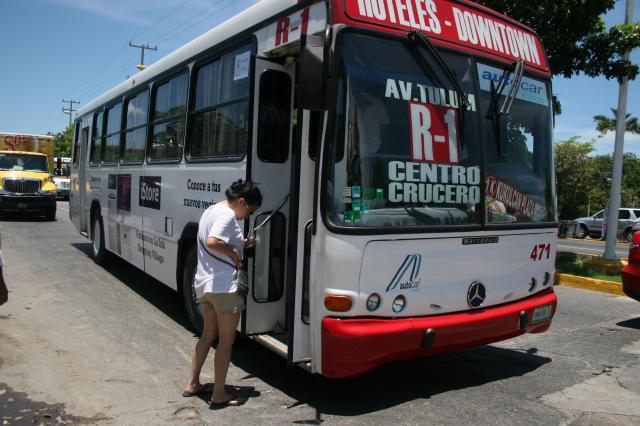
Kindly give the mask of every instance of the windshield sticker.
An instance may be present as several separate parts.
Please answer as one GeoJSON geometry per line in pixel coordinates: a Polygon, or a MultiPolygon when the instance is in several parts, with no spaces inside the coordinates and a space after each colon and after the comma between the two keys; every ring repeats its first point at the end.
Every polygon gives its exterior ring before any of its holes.
{"type": "Polygon", "coordinates": [[[546,60],[541,44],[535,34],[517,27],[510,23],[475,9],[450,1],[442,0],[345,0],[347,15],[352,18],[384,26],[406,30],[420,30],[429,35],[452,42],[497,53],[510,58],[525,61],[533,65],[547,67],[546,60]]]}
{"type": "Polygon", "coordinates": [[[455,110],[433,105],[414,102],[409,102],[411,130],[411,159],[420,162],[432,162],[444,164],[459,164],[459,151],[457,141],[457,116],[455,110]]]}
{"type": "MultiPolygon", "coordinates": [[[[397,80],[389,78],[386,81],[385,97],[388,98],[422,103],[442,106],[448,108],[459,109],[459,104],[458,96],[455,90],[450,90],[407,81],[397,80]]],[[[466,94],[469,105],[467,110],[472,111],[476,111],[475,95],[468,93],[466,94]]]]}
{"type": "Polygon", "coordinates": [[[395,203],[410,203],[457,204],[476,204],[480,202],[480,170],[478,166],[466,167],[455,165],[392,161],[388,165],[388,176],[389,180],[388,193],[389,201],[395,203]]]}
{"type": "MultiPolygon", "coordinates": [[[[529,102],[545,106],[549,106],[549,102],[545,83],[541,81],[536,80],[523,76],[515,98],[529,102]]],[[[480,83],[480,89],[487,92],[491,92],[491,81],[496,89],[502,80],[503,70],[482,64],[477,64],[478,72],[480,83]]],[[[513,81],[513,76],[509,73],[505,79],[505,85],[502,94],[507,94],[513,81]]]]}
{"type": "Polygon", "coordinates": [[[248,51],[243,53],[236,55],[235,60],[234,75],[233,80],[235,81],[243,79],[248,77],[249,73],[250,63],[250,52],[248,51]]]}
{"type": "MultiPolygon", "coordinates": [[[[536,203],[529,197],[491,175],[487,175],[486,180],[486,194],[488,196],[521,214],[528,217],[533,217],[534,213],[536,210],[536,203]]],[[[506,213],[504,207],[498,205],[499,208],[494,208],[490,205],[491,208],[499,213],[506,213]]]]}

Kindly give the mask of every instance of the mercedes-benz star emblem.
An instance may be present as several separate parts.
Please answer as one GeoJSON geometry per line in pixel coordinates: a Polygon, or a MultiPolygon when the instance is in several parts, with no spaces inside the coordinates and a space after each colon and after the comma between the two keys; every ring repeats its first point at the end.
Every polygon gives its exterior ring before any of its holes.
{"type": "Polygon", "coordinates": [[[483,303],[486,297],[486,291],[485,286],[481,283],[475,280],[470,286],[468,290],[467,296],[467,300],[468,304],[471,308],[475,308],[480,307],[483,303]]]}

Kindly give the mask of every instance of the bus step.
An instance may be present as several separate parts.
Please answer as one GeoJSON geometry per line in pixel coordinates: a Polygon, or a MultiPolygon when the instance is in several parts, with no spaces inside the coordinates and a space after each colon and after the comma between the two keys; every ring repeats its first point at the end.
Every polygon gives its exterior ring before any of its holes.
{"type": "Polygon", "coordinates": [[[253,339],[274,352],[283,357],[286,358],[288,354],[288,348],[286,344],[275,338],[269,335],[264,334],[260,335],[255,335],[250,337],[253,339]]]}

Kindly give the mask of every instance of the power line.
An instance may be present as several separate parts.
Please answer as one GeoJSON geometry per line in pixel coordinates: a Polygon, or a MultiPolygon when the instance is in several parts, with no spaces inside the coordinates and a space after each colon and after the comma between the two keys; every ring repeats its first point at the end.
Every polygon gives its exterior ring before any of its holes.
{"type": "Polygon", "coordinates": [[[139,48],[141,49],[141,57],[140,64],[136,67],[140,70],[142,70],[146,68],[144,64],[144,51],[146,50],[150,50],[157,51],[157,46],[154,47],[150,47],[148,43],[145,47],[145,45],[136,45],[131,43],[131,41],[130,40],[129,45],[130,47],[139,48]]]}
{"type": "Polygon", "coordinates": [[[75,109],[73,109],[73,104],[80,104],[80,101],[72,100],[64,100],[63,98],[62,102],[65,103],[69,103],[69,108],[62,108],[62,112],[67,113],[69,116],[69,125],[71,125],[73,112],[78,111],[75,109]]]}
{"type": "Polygon", "coordinates": [[[146,29],[132,37],[131,38],[132,40],[137,38],[139,37],[158,24],[164,20],[168,17],[172,15],[192,0],[185,0],[179,5],[174,9],[166,14],[158,20],[146,28],[146,29]]]}

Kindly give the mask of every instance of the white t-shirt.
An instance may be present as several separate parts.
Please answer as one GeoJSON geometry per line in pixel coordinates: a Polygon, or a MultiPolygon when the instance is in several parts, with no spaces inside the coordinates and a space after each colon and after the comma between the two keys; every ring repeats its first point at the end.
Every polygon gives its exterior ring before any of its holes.
{"type": "Polygon", "coordinates": [[[234,211],[225,203],[221,202],[213,205],[206,209],[199,222],[198,238],[203,244],[197,243],[198,262],[195,277],[194,287],[198,298],[202,297],[205,293],[233,293],[238,289],[235,283],[236,269],[230,265],[212,257],[210,253],[235,265],[233,258],[206,247],[207,237],[214,237],[236,248],[241,254],[244,247],[244,238],[241,226],[236,219],[234,211]]]}

